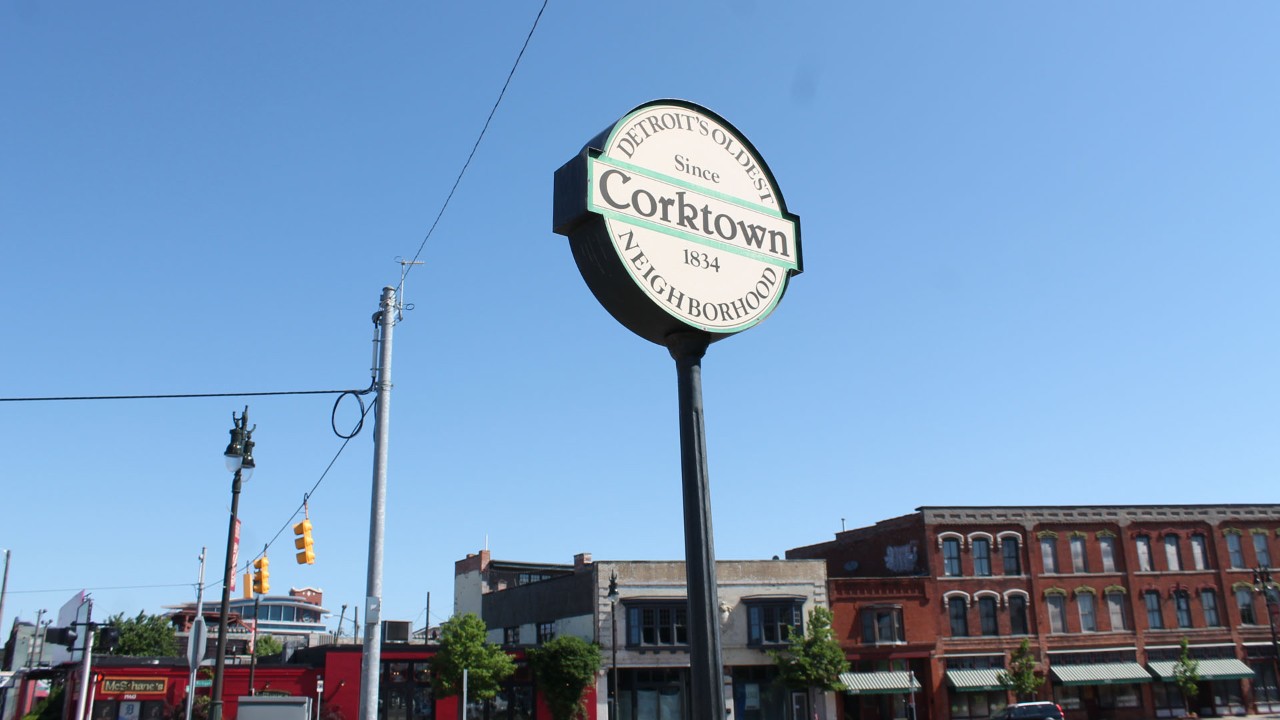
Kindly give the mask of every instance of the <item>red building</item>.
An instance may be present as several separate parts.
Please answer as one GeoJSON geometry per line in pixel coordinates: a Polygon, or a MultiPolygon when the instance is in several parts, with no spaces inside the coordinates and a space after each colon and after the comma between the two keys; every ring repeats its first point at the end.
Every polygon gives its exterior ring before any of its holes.
{"type": "MultiPolygon", "coordinates": [[[[190,671],[183,658],[133,658],[96,656],[91,670],[89,717],[95,720],[172,720],[184,718],[190,671]]],[[[315,720],[359,720],[362,645],[331,645],[296,651],[288,663],[259,663],[254,671],[255,694],[311,698],[315,720]]],[[[433,698],[430,685],[429,662],[437,647],[433,645],[387,643],[381,650],[380,720],[451,720],[457,716],[459,697],[433,698]]],[[[531,675],[522,658],[517,656],[517,671],[496,700],[472,704],[468,717],[486,720],[530,720],[551,717],[534,690],[531,675]]],[[[235,720],[239,698],[249,695],[249,664],[227,665],[224,677],[224,718],[235,720]]],[[[67,664],[53,670],[64,670],[67,690],[63,718],[74,719],[78,702],[80,666],[67,664]]],[[[198,703],[210,694],[208,670],[203,669],[198,673],[195,693],[198,703]]]]}
{"type": "Polygon", "coordinates": [[[1189,506],[983,507],[920,507],[915,513],[837,534],[834,540],[788,551],[787,557],[827,560],[830,602],[837,632],[856,671],[845,680],[854,694],[843,696],[842,717],[852,720],[887,720],[915,715],[923,720],[983,720],[1013,699],[997,680],[1013,651],[1027,639],[1045,680],[1039,696],[1059,702],[1072,718],[1122,720],[1183,715],[1183,699],[1171,679],[1183,637],[1200,668],[1199,692],[1188,704],[1203,717],[1279,711],[1272,609],[1280,609],[1274,589],[1264,595],[1260,581],[1279,551],[1280,505],[1199,505],[1189,506]]]}

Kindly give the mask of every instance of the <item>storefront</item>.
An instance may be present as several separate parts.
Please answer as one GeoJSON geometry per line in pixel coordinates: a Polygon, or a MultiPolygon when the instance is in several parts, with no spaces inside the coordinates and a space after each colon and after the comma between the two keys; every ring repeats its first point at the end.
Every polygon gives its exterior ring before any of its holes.
{"type": "Polygon", "coordinates": [[[1051,659],[1050,672],[1054,699],[1067,714],[1094,720],[1102,718],[1137,718],[1148,717],[1144,712],[1142,686],[1151,682],[1152,677],[1143,666],[1133,660],[1068,664],[1069,658],[1051,659]]]}
{"type": "MultiPolygon", "coordinates": [[[[1248,664],[1234,658],[1196,659],[1199,679],[1197,696],[1189,703],[1191,711],[1202,717],[1223,717],[1247,714],[1241,680],[1254,678],[1255,674],[1248,664]]],[[[1148,663],[1148,667],[1158,678],[1154,692],[1157,702],[1157,717],[1178,717],[1183,713],[1183,697],[1175,681],[1176,660],[1157,660],[1148,663]]]]}
{"type": "Polygon", "coordinates": [[[886,670],[880,671],[842,673],[839,678],[844,687],[844,709],[843,720],[913,720],[916,716],[916,698],[922,687],[912,670],[886,670]]]}

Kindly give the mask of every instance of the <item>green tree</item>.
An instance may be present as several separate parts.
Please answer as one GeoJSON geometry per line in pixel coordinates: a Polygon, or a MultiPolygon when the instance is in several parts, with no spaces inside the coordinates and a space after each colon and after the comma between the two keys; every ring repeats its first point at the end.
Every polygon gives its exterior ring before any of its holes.
{"type": "Polygon", "coordinates": [[[1184,706],[1184,711],[1187,715],[1191,715],[1190,700],[1198,694],[1198,683],[1200,679],[1198,669],[1200,664],[1190,655],[1188,638],[1182,637],[1180,644],[1180,655],[1173,668],[1174,678],[1183,698],[1184,706]]]}
{"type": "MultiPolygon", "coordinates": [[[[439,649],[432,661],[433,678],[432,687],[437,698],[459,695],[462,691],[463,671],[467,671],[468,700],[486,700],[495,697],[504,681],[515,672],[514,662],[500,647],[485,640],[486,626],[478,616],[468,613],[464,615],[456,615],[442,624],[439,649]]],[[[460,716],[466,710],[460,705],[460,716]]]]}
{"type": "Polygon", "coordinates": [[[1013,692],[1019,701],[1028,700],[1035,697],[1036,693],[1044,682],[1044,678],[1035,674],[1036,659],[1030,648],[1029,640],[1024,638],[1018,648],[1011,654],[1007,670],[1000,671],[997,675],[998,682],[1007,689],[1013,692]]]}
{"type": "Polygon", "coordinates": [[[809,613],[807,633],[799,634],[788,631],[788,647],[780,650],[769,650],[770,655],[779,668],[782,681],[790,688],[806,690],[812,688],[835,691],[844,689],[838,675],[849,670],[849,663],[831,627],[833,614],[825,607],[816,607],[809,613]]]}
{"type": "Polygon", "coordinates": [[[278,655],[283,651],[284,647],[283,642],[271,635],[259,635],[255,642],[254,655],[259,658],[268,657],[278,655]]]}
{"type": "Polygon", "coordinates": [[[102,645],[102,632],[95,634],[94,652],[100,654],[140,657],[171,657],[183,655],[175,634],[175,629],[169,618],[161,615],[150,615],[141,611],[133,618],[125,618],[124,614],[120,613],[110,617],[106,624],[120,632],[117,646],[109,651],[102,645]]]}
{"type": "Polygon", "coordinates": [[[593,685],[601,664],[600,648],[575,636],[563,636],[552,639],[541,646],[528,651],[529,661],[539,688],[546,700],[554,720],[574,720],[587,717],[584,699],[586,689],[593,685]]]}

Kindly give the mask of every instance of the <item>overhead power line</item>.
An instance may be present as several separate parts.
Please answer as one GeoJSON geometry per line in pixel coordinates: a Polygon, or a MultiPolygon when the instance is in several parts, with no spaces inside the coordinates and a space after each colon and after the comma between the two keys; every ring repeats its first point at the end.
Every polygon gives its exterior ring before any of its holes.
{"type": "Polygon", "coordinates": [[[319,390],[207,393],[154,394],[66,396],[20,397],[0,397],[0,402],[31,402],[64,401],[119,400],[158,399],[179,399],[229,397],[249,397],[328,394],[340,394],[354,391],[344,389],[340,390],[319,390]]]}
{"type": "Polygon", "coordinates": [[[400,284],[397,288],[397,297],[402,289],[405,277],[419,258],[427,242],[439,223],[470,164],[507,90],[546,8],[549,0],[544,0],[530,28],[521,48],[470,152],[455,180],[435,219],[423,239],[417,251],[402,275],[400,284]]]}

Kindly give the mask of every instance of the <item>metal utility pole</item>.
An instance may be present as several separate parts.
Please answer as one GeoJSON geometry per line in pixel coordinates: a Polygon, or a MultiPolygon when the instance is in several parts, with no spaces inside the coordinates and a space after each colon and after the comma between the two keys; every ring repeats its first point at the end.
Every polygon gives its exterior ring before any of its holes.
{"type": "Polygon", "coordinates": [[[717,619],[719,605],[713,540],[701,376],[701,360],[710,342],[708,334],[699,330],[672,334],[667,339],[667,346],[677,368],[687,585],[691,691],[693,717],[708,720],[723,719],[726,714],[720,632],[717,619]]]}
{"type": "Polygon", "coordinates": [[[380,647],[382,636],[380,625],[380,609],[382,593],[383,553],[385,514],[386,469],[388,448],[392,345],[393,330],[396,320],[396,290],[391,287],[383,287],[379,312],[373,315],[379,329],[379,340],[376,387],[375,441],[365,624],[365,634],[360,692],[360,720],[377,720],[380,672],[380,647]]]}
{"type": "MultiPolygon", "coordinates": [[[[191,720],[193,712],[195,685],[199,661],[192,659],[196,656],[203,656],[205,649],[202,645],[196,648],[196,643],[189,643],[193,657],[189,659],[190,668],[185,709],[185,720],[191,720]]],[[[202,547],[201,553],[199,557],[200,564],[199,577],[197,585],[196,615],[190,633],[204,634],[198,629],[204,627],[203,599],[203,590],[207,547],[202,547]]]]}
{"type": "Polygon", "coordinates": [[[40,638],[40,628],[43,615],[48,611],[45,609],[39,609],[37,616],[37,621],[34,626],[30,642],[28,646],[28,650],[26,662],[26,666],[28,670],[39,665],[36,659],[38,653],[37,648],[40,638]]]}
{"type": "Polygon", "coordinates": [[[81,675],[79,679],[79,693],[75,720],[84,720],[86,716],[86,706],[88,698],[91,669],[91,659],[94,636],[94,627],[92,620],[93,600],[87,598],[88,609],[86,614],[83,656],[81,666],[81,675]]]}
{"type": "Polygon", "coordinates": [[[3,580],[0,584],[0,628],[2,626],[4,603],[7,592],[7,585],[11,553],[10,549],[4,549],[5,558],[3,576],[3,580]]]}

